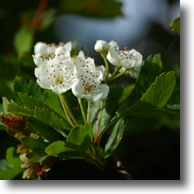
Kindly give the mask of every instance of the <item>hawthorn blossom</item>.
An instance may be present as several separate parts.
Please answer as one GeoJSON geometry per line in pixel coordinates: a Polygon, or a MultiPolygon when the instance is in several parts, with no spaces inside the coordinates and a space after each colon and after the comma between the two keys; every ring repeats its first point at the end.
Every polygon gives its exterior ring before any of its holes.
{"type": "Polygon", "coordinates": [[[116,66],[121,65],[122,67],[120,71],[127,69],[129,70],[129,73],[132,77],[137,78],[140,72],[141,68],[141,67],[143,64],[142,56],[139,52],[134,49],[128,50],[119,50],[119,47],[115,41],[111,41],[109,44],[109,48],[107,56],[107,58],[111,64],[116,65],[116,66]]]}
{"type": "Polygon", "coordinates": [[[35,75],[37,78],[37,82],[41,88],[50,89],[55,92],[59,94],[63,93],[70,89],[75,82],[76,78],[76,68],[70,57],[67,57],[62,60],[61,61],[60,59],[56,57],[45,61],[47,62],[35,68],[35,75]]]}
{"type": "Polygon", "coordinates": [[[72,88],[72,91],[74,95],[80,98],[84,98],[90,101],[95,101],[106,98],[109,92],[109,87],[105,84],[101,84],[101,83],[103,79],[103,72],[97,69],[91,70],[93,69],[80,68],[77,74],[77,80],[75,84],[72,88]]]}
{"type": "Polygon", "coordinates": [[[47,62],[47,60],[57,57],[62,60],[65,57],[70,57],[70,53],[72,48],[72,44],[73,43],[69,42],[65,44],[61,43],[59,45],[51,44],[47,44],[42,42],[38,42],[34,47],[34,53],[33,57],[34,63],[38,66],[47,62]]]}

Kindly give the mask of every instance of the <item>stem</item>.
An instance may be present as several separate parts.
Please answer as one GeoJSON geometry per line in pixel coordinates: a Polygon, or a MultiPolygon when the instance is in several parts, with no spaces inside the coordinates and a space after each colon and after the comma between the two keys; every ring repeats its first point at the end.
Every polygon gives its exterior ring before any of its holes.
{"type": "Polygon", "coordinates": [[[90,123],[90,113],[91,101],[88,101],[88,105],[87,114],[87,123],[90,123]]]}
{"type": "Polygon", "coordinates": [[[84,108],[82,101],[82,99],[78,98],[78,100],[80,107],[83,119],[84,119],[85,125],[87,122],[87,118],[84,108]]]}
{"type": "Polygon", "coordinates": [[[30,29],[31,31],[35,31],[39,26],[41,18],[41,16],[45,9],[47,4],[48,0],[41,0],[38,6],[38,8],[37,8],[32,20],[31,24],[30,25],[30,29]]]}
{"type": "Polygon", "coordinates": [[[124,70],[116,75],[111,77],[109,80],[110,81],[111,81],[121,76],[127,72],[129,70],[127,69],[124,70]]]}
{"type": "Polygon", "coordinates": [[[72,126],[73,127],[74,127],[78,124],[77,123],[73,115],[72,114],[70,109],[68,105],[64,96],[63,95],[59,95],[59,98],[64,111],[67,118],[67,119],[72,126]]]}
{"type": "Polygon", "coordinates": [[[109,65],[106,57],[104,53],[101,53],[101,55],[104,61],[105,65],[106,72],[105,79],[106,81],[108,79],[109,73],[109,65]]]}
{"type": "Polygon", "coordinates": [[[123,66],[119,65],[115,67],[114,71],[111,76],[110,78],[110,80],[112,76],[113,78],[119,71],[122,67],[123,66]]]}

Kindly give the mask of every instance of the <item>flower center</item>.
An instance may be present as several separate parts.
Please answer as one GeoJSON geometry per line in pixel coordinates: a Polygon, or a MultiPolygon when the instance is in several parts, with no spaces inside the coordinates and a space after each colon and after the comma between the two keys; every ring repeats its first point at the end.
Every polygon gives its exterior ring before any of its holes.
{"type": "Polygon", "coordinates": [[[84,88],[85,92],[89,92],[88,93],[92,91],[93,87],[92,85],[86,84],[85,83],[84,88]]]}
{"type": "Polygon", "coordinates": [[[54,80],[55,84],[62,84],[64,81],[63,76],[59,74],[57,74],[56,76],[55,74],[54,80]]]}

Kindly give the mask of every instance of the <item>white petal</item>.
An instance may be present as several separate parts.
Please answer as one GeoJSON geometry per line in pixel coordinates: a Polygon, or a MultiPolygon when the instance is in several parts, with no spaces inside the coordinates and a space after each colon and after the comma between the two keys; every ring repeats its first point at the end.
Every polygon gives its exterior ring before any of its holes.
{"type": "Polygon", "coordinates": [[[97,84],[97,85],[100,84],[103,79],[103,73],[100,71],[90,71],[90,69],[81,68],[78,72],[77,74],[77,78],[81,80],[82,82],[86,81],[85,82],[97,84]]]}
{"type": "Polygon", "coordinates": [[[79,80],[77,80],[77,81],[72,87],[72,92],[76,97],[83,98],[84,97],[82,88],[79,80]]]}
{"type": "Polygon", "coordinates": [[[70,42],[65,43],[67,44],[61,45],[60,45],[56,48],[55,53],[57,55],[62,55],[64,57],[69,57],[71,52],[72,47],[72,43],[70,42]]]}
{"type": "Polygon", "coordinates": [[[111,64],[116,65],[120,65],[120,56],[119,56],[120,54],[119,47],[115,41],[111,41],[109,44],[109,50],[107,56],[107,58],[111,64]]]}
{"type": "Polygon", "coordinates": [[[102,65],[98,66],[97,65],[96,70],[97,70],[102,72],[103,76],[103,81],[105,79],[106,73],[105,67],[102,65]]]}
{"type": "Polygon", "coordinates": [[[42,42],[37,42],[39,43],[36,43],[34,47],[34,51],[35,55],[41,55],[42,56],[43,54],[44,56],[47,51],[47,44],[42,42]]]}
{"type": "Polygon", "coordinates": [[[136,66],[141,66],[143,64],[142,61],[142,55],[137,51],[133,49],[129,51],[129,55],[132,55],[134,57],[135,65],[136,66]]]}
{"type": "Polygon", "coordinates": [[[78,56],[73,59],[75,66],[76,64],[77,71],[79,71],[79,69],[83,68],[93,70],[95,70],[95,66],[94,59],[90,58],[90,57],[86,59],[83,58],[79,56],[78,56]]]}
{"type": "Polygon", "coordinates": [[[94,96],[93,97],[93,101],[97,101],[98,100],[107,98],[109,92],[109,88],[108,85],[104,84],[100,84],[97,90],[96,91],[94,96]]]}

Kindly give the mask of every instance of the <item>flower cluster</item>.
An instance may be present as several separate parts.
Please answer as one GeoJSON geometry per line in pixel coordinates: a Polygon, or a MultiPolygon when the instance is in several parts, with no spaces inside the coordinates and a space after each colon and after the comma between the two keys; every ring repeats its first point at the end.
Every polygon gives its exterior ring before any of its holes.
{"type": "Polygon", "coordinates": [[[95,45],[95,50],[98,52],[102,52],[107,51],[107,56],[106,56],[109,62],[114,65],[120,67],[120,71],[125,71],[129,73],[131,77],[137,78],[139,75],[141,68],[141,67],[143,64],[142,56],[139,52],[134,49],[129,50],[125,49],[124,50],[120,50],[118,44],[114,41],[107,42],[102,40],[98,40],[95,45]]]}
{"type": "Polygon", "coordinates": [[[110,80],[118,77],[124,73],[129,73],[131,77],[137,78],[140,72],[141,68],[143,64],[142,55],[134,49],[130,50],[120,50],[118,45],[115,41],[107,42],[103,40],[98,40],[93,48],[97,51],[95,52],[100,52],[102,56],[106,58],[111,64],[117,66],[117,71],[112,75],[108,72],[109,68],[107,63],[105,61],[106,67],[106,71],[104,66],[100,66],[96,67],[93,59],[89,57],[85,57],[84,53],[81,50],[78,55],[74,57],[71,56],[72,43],[70,42],[65,44],[61,43],[59,45],[51,44],[51,45],[41,42],[39,42],[35,45],[34,50],[33,60],[37,67],[35,69],[35,75],[37,78],[37,82],[40,87],[51,90],[59,94],[63,93],[70,89],[76,97],[84,98],[90,101],[95,101],[106,98],[109,92],[109,88],[107,84],[101,82],[107,81],[110,74],[110,80]],[[116,76],[114,75],[118,72],[122,73],[116,76]]]}
{"type": "Polygon", "coordinates": [[[106,98],[108,94],[109,90],[108,86],[100,83],[103,81],[103,68],[99,67],[96,67],[93,59],[88,57],[88,58],[85,57],[82,51],[80,51],[78,56],[72,58],[70,54],[72,46],[71,42],[64,44],[54,45],[50,45],[40,42],[35,45],[34,52],[36,53],[33,56],[34,61],[37,66],[35,69],[35,75],[37,78],[37,82],[39,86],[46,89],[50,89],[56,93],[61,94],[65,92],[71,88],[74,95],[80,98],[84,98],[90,101],[95,101],[106,98]]]}

